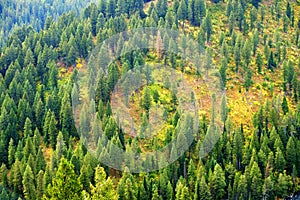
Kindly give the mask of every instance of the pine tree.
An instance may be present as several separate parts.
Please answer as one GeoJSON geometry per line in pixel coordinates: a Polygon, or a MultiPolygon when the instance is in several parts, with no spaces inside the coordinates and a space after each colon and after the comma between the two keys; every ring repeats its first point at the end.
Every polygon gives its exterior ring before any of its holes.
{"type": "Polygon", "coordinates": [[[247,187],[248,189],[247,183],[247,179],[245,175],[241,175],[238,181],[237,192],[238,199],[246,199],[248,194],[247,187]]]}
{"type": "Polygon", "coordinates": [[[262,179],[262,175],[259,168],[257,162],[256,164],[255,160],[251,168],[250,173],[251,180],[250,187],[250,192],[251,198],[256,199],[261,199],[262,195],[262,185],[263,187],[262,179]]]}
{"type": "Polygon", "coordinates": [[[126,1],[124,0],[118,0],[116,6],[116,16],[120,16],[122,14],[126,13],[127,11],[126,1]]]}
{"type": "Polygon", "coordinates": [[[253,7],[250,12],[250,22],[251,20],[250,24],[250,28],[253,29],[254,28],[254,24],[257,19],[257,9],[254,7],[253,7]]]}
{"type": "Polygon", "coordinates": [[[15,159],[15,151],[14,142],[12,138],[11,138],[9,142],[8,151],[8,162],[10,168],[13,164],[15,159]]]}
{"type": "Polygon", "coordinates": [[[247,40],[246,41],[243,48],[243,52],[244,60],[246,64],[247,68],[249,66],[251,59],[251,51],[252,53],[251,49],[252,50],[251,42],[249,39],[247,40]]]}
{"type": "Polygon", "coordinates": [[[238,71],[241,59],[240,50],[240,48],[238,42],[235,44],[234,51],[234,55],[236,70],[237,73],[238,71]]]}
{"type": "Polygon", "coordinates": [[[224,124],[224,126],[227,119],[228,115],[228,110],[227,106],[226,97],[227,96],[223,95],[221,101],[221,108],[220,112],[222,121],[224,124]]]}
{"type": "Polygon", "coordinates": [[[76,199],[80,200],[82,199],[81,186],[78,180],[74,171],[74,166],[70,163],[64,158],[62,158],[59,165],[54,178],[53,177],[52,183],[47,189],[47,195],[46,199],[55,199],[76,200],[76,199]]]}
{"type": "Polygon", "coordinates": [[[200,180],[198,180],[195,187],[196,187],[195,189],[194,200],[210,200],[212,199],[210,191],[205,179],[205,176],[202,175],[200,180]]]}
{"type": "Polygon", "coordinates": [[[285,95],[284,97],[281,105],[282,109],[282,110],[285,116],[289,111],[289,108],[288,103],[285,95]]]}
{"type": "Polygon", "coordinates": [[[173,189],[171,182],[169,181],[167,185],[167,195],[166,193],[167,199],[173,199],[174,198],[173,189]]]}
{"type": "Polygon", "coordinates": [[[289,195],[289,188],[290,188],[292,184],[290,176],[286,175],[286,173],[284,170],[284,174],[280,173],[278,177],[276,186],[276,190],[275,192],[277,197],[282,198],[284,198],[289,195]]]}
{"type": "Polygon", "coordinates": [[[164,18],[168,9],[167,0],[158,0],[156,7],[158,16],[160,18],[164,18]]]}
{"type": "Polygon", "coordinates": [[[289,24],[290,23],[289,19],[290,20],[286,15],[284,15],[283,20],[283,30],[286,34],[287,33],[289,24]]]}
{"type": "Polygon", "coordinates": [[[51,62],[47,64],[47,69],[48,67],[50,71],[48,81],[48,87],[52,89],[56,88],[58,85],[58,81],[57,83],[58,77],[58,72],[57,67],[55,63],[56,62],[51,62]]]}
{"type": "Polygon", "coordinates": [[[44,172],[41,170],[40,170],[37,175],[36,180],[36,198],[38,199],[42,199],[44,192],[45,194],[44,178],[44,172]]]}
{"type": "Polygon", "coordinates": [[[246,88],[246,91],[248,91],[253,82],[252,79],[252,72],[250,68],[248,70],[247,68],[245,82],[244,84],[246,88]]]}
{"type": "Polygon", "coordinates": [[[57,141],[55,150],[57,151],[55,152],[58,160],[60,160],[65,154],[66,150],[65,143],[64,141],[62,132],[59,132],[59,133],[56,140],[57,141]]]}
{"type": "Polygon", "coordinates": [[[158,193],[158,187],[155,185],[153,185],[152,188],[152,196],[151,200],[162,200],[162,198],[158,193]]]}
{"type": "Polygon", "coordinates": [[[0,185],[4,187],[7,187],[8,185],[7,169],[6,165],[3,163],[2,164],[0,168],[0,178],[1,176],[0,181],[0,185]]]}
{"type": "Polygon", "coordinates": [[[75,48],[72,46],[71,46],[69,51],[68,51],[66,64],[69,66],[73,65],[74,64],[75,64],[76,57],[77,57],[75,48]]]}
{"type": "Polygon", "coordinates": [[[182,181],[185,179],[179,179],[179,180],[176,185],[176,190],[175,188],[176,193],[175,200],[187,200],[185,199],[189,200],[191,199],[189,195],[189,191],[187,185],[186,187],[185,181],[182,181]]]}
{"type": "Polygon", "coordinates": [[[125,197],[124,200],[134,200],[138,199],[136,197],[135,191],[133,190],[132,181],[131,183],[130,179],[126,179],[125,185],[126,184],[124,192],[126,193],[124,193],[125,197]]]}
{"type": "Polygon", "coordinates": [[[37,105],[36,103],[35,111],[36,127],[41,131],[42,131],[42,127],[44,116],[45,111],[44,110],[45,108],[43,103],[41,99],[39,99],[37,105]]]}
{"type": "Polygon", "coordinates": [[[80,170],[80,173],[79,180],[83,188],[89,192],[90,190],[90,179],[88,169],[86,165],[87,164],[83,164],[80,170]]]}
{"type": "Polygon", "coordinates": [[[71,107],[69,95],[66,93],[65,93],[61,103],[60,118],[61,131],[62,131],[65,140],[68,140],[68,137],[71,136],[76,137],[77,135],[77,133],[75,127],[73,115],[72,107],[71,107]]]}
{"type": "Polygon", "coordinates": [[[21,167],[21,162],[18,160],[16,160],[11,170],[11,172],[10,176],[12,176],[12,181],[13,191],[19,194],[22,194],[22,175],[20,167],[21,167]]]}
{"type": "Polygon", "coordinates": [[[47,132],[49,136],[49,142],[52,148],[55,148],[57,135],[56,122],[56,120],[54,114],[52,113],[49,123],[49,126],[47,132]]]}
{"type": "Polygon", "coordinates": [[[199,26],[201,23],[206,14],[206,8],[204,0],[195,0],[194,5],[194,23],[192,23],[196,26],[199,26]]]}
{"type": "Polygon", "coordinates": [[[117,190],[118,190],[119,199],[122,200],[128,200],[132,199],[132,200],[136,199],[136,186],[134,182],[134,178],[133,178],[132,174],[129,173],[129,169],[127,168],[125,168],[122,178],[119,181],[117,190]]]}
{"type": "Polygon", "coordinates": [[[27,137],[32,137],[33,135],[32,128],[32,124],[30,119],[28,118],[26,118],[24,128],[24,135],[25,139],[27,137]]]}
{"type": "Polygon", "coordinates": [[[246,22],[244,14],[244,9],[241,3],[242,2],[239,2],[237,10],[238,26],[240,31],[243,31],[243,23],[246,22]]]}
{"type": "Polygon", "coordinates": [[[46,161],[45,161],[43,152],[41,148],[39,148],[38,151],[36,158],[36,171],[39,172],[41,170],[45,170],[46,165],[46,161]]]}
{"type": "Polygon", "coordinates": [[[219,71],[221,78],[221,86],[223,90],[225,89],[227,80],[227,76],[226,72],[227,68],[227,64],[228,62],[226,58],[223,58],[221,62],[221,66],[219,70],[219,71]]]}
{"type": "Polygon", "coordinates": [[[152,99],[150,93],[150,91],[148,87],[146,87],[143,94],[142,99],[142,106],[146,112],[148,119],[149,117],[149,111],[151,107],[151,103],[152,99]]]}
{"type": "Polygon", "coordinates": [[[259,74],[261,73],[263,64],[263,59],[261,54],[259,52],[256,57],[256,60],[257,70],[259,74]]]}
{"type": "Polygon", "coordinates": [[[252,5],[256,7],[257,9],[258,7],[258,6],[261,1],[262,0],[252,0],[252,5]]]}
{"type": "Polygon", "coordinates": [[[275,70],[272,68],[276,67],[276,63],[274,59],[274,55],[272,51],[271,51],[268,61],[268,69],[272,70],[271,71],[275,70]]]}
{"type": "Polygon", "coordinates": [[[51,184],[52,179],[53,175],[52,171],[50,169],[50,165],[47,165],[46,168],[43,179],[44,185],[44,189],[46,190],[49,184],[51,184]]]}
{"type": "Polygon", "coordinates": [[[9,199],[10,199],[8,194],[5,188],[3,188],[1,194],[0,195],[0,199],[6,199],[4,200],[9,199]]]}
{"type": "Polygon", "coordinates": [[[286,157],[287,171],[288,173],[292,173],[293,168],[293,165],[297,164],[296,163],[296,147],[295,142],[293,137],[289,137],[289,138],[286,148],[286,157]]]}
{"type": "Polygon", "coordinates": [[[180,2],[177,13],[178,19],[182,20],[186,20],[188,16],[188,9],[186,3],[186,1],[180,1],[180,2]]]}
{"type": "Polygon", "coordinates": [[[23,189],[24,195],[26,200],[35,200],[36,198],[36,193],[35,184],[34,175],[32,171],[30,166],[28,165],[27,165],[24,173],[22,182],[23,184],[23,189]]]}
{"type": "Polygon", "coordinates": [[[272,199],[276,198],[274,196],[274,183],[270,175],[269,177],[268,177],[264,180],[263,191],[263,198],[266,199],[272,199]]]}
{"type": "Polygon", "coordinates": [[[115,0],[109,0],[107,5],[106,14],[108,18],[112,17],[112,19],[115,15],[115,8],[116,10],[115,0]]]}
{"type": "Polygon", "coordinates": [[[210,182],[212,190],[211,192],[213,199],[220,199],[224,198],[225,194],[225,190],[226,184],[225,179],[225,175],[223,171],[221,166],[218,164],[216,164],[214,168],[214,172],[213,173],[211,182],[210,182]]]}
{"type": "Polygon", "coordinates": [[[209,42],[212,34],[213,33],[213,29],[211,20],[211,16],[208,12],[208,15],[204,18],[203,27],[203,28],[206,33],[206,41],[209,42]]]}
{"type": "Polygon", "coordinates": [[[23,160],[27,162],[28,158],[29,158],[30,154],[35,155],[36,155],[35,147],[33,145],[32,138],[28,137],[27,139],[26,137],[25,144],[23,151],[23,156],[24,154],[23,160]]]}
{"type": "Polygon", "coordinates": [[[284,158],[284,156],[280,148],[277,148],[275,155],[274,166],[276,171],[277,170],[278,172],[282,172],[285,166],[286,162],[284,158]]]}
{"type": "Polygon", "coordinates": [[[235,22],[236,20],[233,12],[232,11],[229,17],[229,32],[231,35],[233,31],[235,26],[235,22]]]}

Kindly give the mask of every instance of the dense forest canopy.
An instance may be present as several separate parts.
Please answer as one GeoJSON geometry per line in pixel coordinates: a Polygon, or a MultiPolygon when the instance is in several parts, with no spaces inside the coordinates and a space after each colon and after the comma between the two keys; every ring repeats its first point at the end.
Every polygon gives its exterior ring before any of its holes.
{"type": "MultiPolygon", "coordinates": [[[[48,0],[0,1],[2,43],[0,60],[0,199],[154,199],[282,199],[300,190],[300,106],[299,102],[300,88],[300,4],[296,1],[273,0],[269,1],[245,0],[210,1],[206,0],[162,0],[150,1],[136,0],[80,1],[48,0]],[[142,27],[154,27],[175,30],[186,35],[173,40],[168,31],[155,31],[151,37],[133,38],[137,41],[151,41],[158,46],[164,46],[167,51],[151,49],[138,49],[124,54],[111,63],[107,63],[108,49],[102,42],[118,33],[142,27]],[[164,168],[154,171],[147,171],[147,166],[163,166],[151,158],[145,158],[144,173],[131,173],[131,166],[124,165],[122,170],[117,170],[102,163],[103,159],[117,162],[112,146],[116,145],[125,152],[141,155],[144,151],[154,151],[162,148],[171,141],[175,141],[170,148],[166,160],[180,154],[176,161],[164,168]],[[119,124],[111,98],[117,84],[124,74],[129,74],[135,82],[124,81],[122,90],[126,100],[126,106],[133,116],[132,121],[123,119],[124,124],[136,123],[138,128],[130,135],[119,124]],[[96,65],[108,67],[106,73],[101,73],[94,89],[81,88],[78,79],[92,59],[91,54],[98,47],[100,58],[96,65]],[[186,96],[193,103],[200,105],[196,117],[183,116],[177,88],[180,84],[191,85],[194,92],[186,96]],[[214,95],[201,83],[211,68],[216,70],[222,96],[218,103],[214,95]],[[162,64],[169,67],[180,77],[174,83],[165,78],[160,85],[152,77],[164,76],[151,67],[151,63],[162,64]],[[161,110],[164,123],[157,135],[149,139],[144,136],[150,129],[151,111],[161,110]],[[206,135],[216,132],[220,137],[208,155],[199,159],[199,151],[206,135]],[[205,52],[201,55],[193,55],[199,63],[191,64],[186,60],[184,54],[200,48],[205,52]],[[92,98],[91,106],[84,105],[79,111],[80,119],[73,116],[73,108],[87,97],[92,98]],[[134,92],[128,93],[142,77],[146,82],[145,86],[134,92]],[[95,143],[95,151],[91,152],[84,139],[88,135],[95,143]],[[189,149],[181,154],[180,150],[183,142],[187,142],[191,138],[189,149]],[[217,115],[221,118],[222,129],[215,128],[215,119],[217,115]],[[177,48],[181,50],[177,55],[168,51],[177,48]],[[193,123],[198,123],[198,129],[193,130],[193,123]],[[75,129],[79,123],[83,129],[75,129]],[[197,41],[195,47],[190,41],[197,41]]],[[[110,52],[126,52],[126,34],[116,45],[112,46],[110,52]]],[[[136,159],[125,157],[130,165],[138,164],[136,159]]],[[[94,80],[95,73],[88,73],[89,80],[94,80]]]]}
{"type": "Polygon", "coordinates": [[[52,19],[56,19],[60,16],[70,11],[78,16],[83,8],[90,4],[92,2],[97,2],[90,0],[86,1],[72,0],[13,0],[9,1],[5,0],[0,0],[0,14],[1,18],[0,29],[0,33],[1,39],[0,41],[1,47],[6,40],[6,39],[13,30],[23,26],[31,26],[38,31],[44,28],[45,24],[49,22],[52,19]]]}

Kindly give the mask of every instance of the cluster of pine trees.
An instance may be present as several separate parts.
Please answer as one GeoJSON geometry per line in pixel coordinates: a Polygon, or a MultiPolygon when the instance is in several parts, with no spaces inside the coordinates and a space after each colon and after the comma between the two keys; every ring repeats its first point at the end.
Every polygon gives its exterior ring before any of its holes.
{"type": "MultiPolygon", "coordinates": [[[[151,2],[147,11],[144,11],[144,1],[122,0],[102,1],[98,4],[91,4],[83,10],[81,16],[76,18],[77,11],[64,14],[69,8],[64,8],[61,1],[46,1],[45,8],[32,3],[32,12],[41,22],[33,22],[29,17],[29,13],[15,17],[7,18],[13,22],[0,21],[7,26],[4,30],[10,30],[13,24],[33,24],[38,31],[26,26],[18,27],[0,50],[0,175],[0,199],[118,199],[174,199],[178,200],[193,199],[268,199],[283,198],[300,189],[300,107],[299,100],[300,90],[299,75],[300,59],[289,55],[288,48],[299,53],[300,41],[300,20],[295,11],[296,4],[277,0],[270,6],[265,6],[258,1],[230,0],[225,3],[216,1],[190,0],[172,1],[158,0],[156,4],[151,2]],[[253,84],[253,73],[263,78],[267,71],[282,74],[278,86],[283,91],[282,95],[274,92],[272,99],[262,102],[258,110],[253,117],[251,135],[247,135],[244,130],[245,124],[235,124],[230,117],[230,110],[226,105],[225,96],[222,101],[222,119],[225,128],[219,132],[221,137],[207,157],[198,159],[198,151],[205,135],[212,130],[211,123],[212,119],[204,115],[199,118],[199,127],[191,146],[177,161],[165,168],[155,172],[132,174],[125,165],[124,172],[117,171],[102,164],[94,155],[90,153],[79,139],[72,111],[71,95],[80,101],[80,91],[75,82],[77,72],[76,68],[69,78],[60,76],[58,63],[67,68],[76,65],[77,58],[86,58],[95,46],[116,33],[139,27],[158,27],[179,30],[188,34],[196,40],[206,51],[205,63],[208,69],[212,58],[219,68],[222,90],[229,90],[227,84],[231,79],[232,73],[242,78],[241,85],[249,90],[253,84]],[[49,17],[43,18],[42,10],[50,6],[54,15],[63,15],[55,20],[49,17]],[[219,32],[215,32],[219,19],[214,17],[215,13],[223,16],[224,28],[219,32]],[[270,22],[279,23],[273,33],[266,31],[270,22]],[[189,27],[196,27],[195,32],[189,32],[189,27]],[[286,33],[290,34],[287,41],[282,35],[286,33]]],[[[95,101],[97,113],[94,124],[102,124],[100,132],[108,137],[110,142],[99,139],[96,135],[98,156],[108,157],[110,151],[108,143],[114,143],[125,149],[140,151],[138,138],[127,138],[113,117],[110,102],[110,95],[119,77],[129,70],[144,64],[149,56],[149,50],[139,50],[124,56],[117,62],[109,66],[108,75],[100,79],[96,92],[95,101]]],[[[177,134],[176,128],[181,121],[180,111],[176,110],[177,100],[173,94],[174,109],[169,111],[169,127],[162,142],[155,138],[151,141],[153,150],[159,148],[158,143],[168,144],[171,139],[186,140],[185,135],[177,134]]],[[[161,61],[184,73],[184,63],[176,56],[163,53],[161,61]]],[[[152,99],[157,103],[160,99],[159,95],[149,95],[147,88],[140,106],[147,112],[151,106],[152,99]]],[[[0,8],[1,17],[7,15],[6,7],[2,2],[0,8]]],[[[167,48],[174,49],[178,44],[170,40],[167,48]]],[[[170,152],[170,158],[177,148],[175,145],[170,152]]],[[[161,37],[168,38],[167,33],[161,33],[161,37]]],[[[76,0],[79,8],[84,4],[76,0]]],[[[105,59],[98,64],[106,65],[105,59]]]]}
{"type": "Polygon", "coordinates": [[[54,0],[37,1],[33,0],[29,1],[10,1],[0,0],[0,16],[1,20],[0,25],[0,34],[1,36],[0,45],[3,46],[11,32],[23,26],[30,26],[37,31],[42,30],[47,22],[47,18],[52,19],[56,19],[65,13],[72,11],[72,13],[78,16],[83,8],[84,8],[92,2],[96,1],[76,1],[54,0]]]}

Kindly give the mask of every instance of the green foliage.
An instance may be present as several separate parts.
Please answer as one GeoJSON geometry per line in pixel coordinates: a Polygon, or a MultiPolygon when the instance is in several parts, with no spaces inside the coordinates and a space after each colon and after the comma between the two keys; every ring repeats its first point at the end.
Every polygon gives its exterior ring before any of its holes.
{"type": "Polygon", "coordinates": [[[91,199],[94,200],[101,200],[108,199],[117,200],[118,198],[118,194],[114,189],[113,183],[110,177],[106,178],[106,174],[103,168],[98,166],[96,169],[95,174],[95,181],[96,185],[95,186],[91,185],[91,199]]]}
{"type": "Polygon", "coordinates": [[[226,184],[225,179],[225,175],[220,165],[218,164],[216,164],[214,168],[214,173],[213,171],[211,182],[210,181],[211,187],[211,192],[213,199],[220,199],[224,198],[225,194],[225,188],[226,184]]]}
{"type": "Polygon", "coordinates": [[[62,158],[60,162],[57,170],[51,184],[49,185],[48,186],[47,191],[47,195],[42,198],[46,199],[50,199],[48,200],[57,199],[64,199],[68,200],[69,199],[71,200],[82,199],[81,186],[80,182],[77,179],[76,175],[74,171],[74,166],[64,158],[62,158]]]}
{"type": "MultiPolygon", "coordinates": [[[[300,38],[298,13],[299,5],[292,1],[284,2],[277,0],[272,5],[256,0],[229,0],[224,3],[215,4],[200,0],[165,1],[159,0],[155,3],[141,0],[102,0],[96,5],[88,2],[70,1],[54,0],[50,2],[32,0],[28,3],[0,2],[0,18],[4,17],[0,30],[0,74],[0,182],[1,188],[0,199],[15,199],[19,196],[24,199],[230,199],[268,199],[283,198],[298,190],[300,165],[299,146],[299,109],[297,105],[299,97],[299,61],[297,57],[300,38]],[[159,32],[161,40],[150,37],[133,38],[137,41],[148,39],[158,46],[164,46],[164,51],[149,49],[137,50],[117,58],[114,63],[108,63],[109,57],[126,50],[126,34],[112,48],[106,45],[99,47],[100,58],[95,63],[105,69],[100,75],[100,81],[92,84],[97,86],[86,93],[77,83],[78,75],[85,71],[89,54],[97,44],[117,33],[143,26],[176,29],[196,39],[199,44],[195,45],[186,37],[170,38],[169,32],[159,32]],[[109,167],[101,168],[97,156],[115,160],[119,157],[112,153],[112,144],[116,144],[127,152],[155,151],[170,143],[174,140],[163,163],[182,154],[179,160],[162,170],[145,174],[131,174],[127,168],[123,173],[109,167]],[[146,79],[147,86],[135,92],[140,104],[130,102],[130,87],[144,84],[139,74],[132,74],[131,81],[125,80],[123,91],[127,99],[126,105],[141,128],[137,138],[125,134],[123,127],[119,127],[122,117],[115,119],[113,115],[114,105],[110,100],[113,91],[119,94],[115,87],[121,75],[127,75],[135,67],[146,79]],[[184,90],[189,82],[194,91],[185,95],[195,106],[200,103],[199,118],[183,117],[179,107],[179,88],[184,90]],[[158,74],[167,88],[154,87],[154,71],[147,62],[172,67],[176,73],[183,73],[173,86],[163,74],[158,74]],[[207,133],[218,133],[214,126],[219,123],[219,116],[224,127],[219,140],[209,155],[199,160],[197,151],[207,133]],[[213,98],[212,108],[209,112],[208,94],[201,80],[206,75],[205,80],[216,81],[209,76],[218,74],[221,81],[221,89],[229,93],[219,99],[213,98]],[[154,139],[142,139],[146,130],[151,130],[149,115],[152,103],[158,111],[162,111],[165,124],[154,139]],[[88,136],[96,142],[95,157],[86,150],[85,141],[79,141],[75,123],[79,123],[83,128],[80,136],[88,136]],[[83,106],[79,119],[74,119],[72,106],[82,104],[85,95],[94,99],[90,106],[83,106]],[[191,55],[195,61],[195,67],[188,59],[183,60],[181,55],[166,51],[180,48],[187,57],[196,49],[203,49],[206,54],[191,55]],[[187,152],[182,152],[188,141],[188,136],[195,136],[187,152]],[[140,116],[134,116],[137,110],[146,111],[140,116]],[[171,97],[166,97],[166,89],[170,90],[171,97]],[[168,108],[164,105],[166,101],[172,104],[168,108]],[[283,97],[279,96],[280,91],[285,92],[283,97]],[[199,125],[196,133],[194,123],[199,125]],[[242,83],[247,92],[245,97],[242,83]],[[103,133],[110,141],[103,139],[103,133]],[[221,106],[218,113],[218,102],[221,106]],[[73,13],[65,13],[71,9],[73,13]]],[[[147,158],[147,164],[159,165],[164,164],[147,158]]],[[[90,72],[89,77],[93,83],[96,74],[90,72]]],[[[130,160],[131,164],[138,164],[138,160],[130,160]]]]}
{"type": "Polygon", "coordinates": [[[32,200],[36,199],[36,191],[34,181],[34,175],[29,165],[27,165],[24,173],[22,182],[23,184],[23,190],[25,198],[25,199],[32,200]]]}

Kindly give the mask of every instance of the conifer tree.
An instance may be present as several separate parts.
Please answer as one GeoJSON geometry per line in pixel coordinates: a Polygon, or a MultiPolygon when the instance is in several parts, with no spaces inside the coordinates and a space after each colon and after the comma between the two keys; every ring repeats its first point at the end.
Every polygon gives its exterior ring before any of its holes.
{"type": "Polygon", "coordinates": [[[45,194],[44,178],[44,172],[41,170],[40,170],[37,175],[36,180],[36,198],[38,199],[42,199],[44,192],[45,194]]]}
{"type": "Polygon", "coordinates": [[[210,185],[211,183],[211,192],[213,199],[220,199],[224,198],[225,194],[226,194],[225,191],[226,184],[225,179],[225,175],[223,171],[221,166],[218,164],[216,164],[214,168],[214,173],[213,171],[212,179],[210,185]]]}
{"type": "Polygon", "coordinates": [[[281,105],[284,116],[285,115],[289,112],[289,107],[287,101],[286,96],[284,96],[283,101],[281,105]]]}
{"type": "Polygon", "coordinates": [[[287,143],[286,150],[286,157],[287,171],[288,173],[292,173],[293,169],[293,165],[296,164],[296,145],[294,141],[294,137],[289,137],[289,139],[287,143]]]}
{"type": "Polygon", "coordinates": [[[47,199],[53,199],[78,200],[76,199],[81,200],[82,198],[81,187],[80,183],[77,179],[76,175],[74,171],[74,166],[70,163],[64,158],[62,158],[59,165],[57,170],[55,176],[52,181],[52,184],[48,186],[47,191],[47,196],[43,196],[47,199]]]}
{"type": "Polygon", "coordinates": [[[24,173],[22,182],[23,184],[23,189],[24,195],[26,200],[32,200],[36,199],[36,193],[34,175],[32,171],[30,166],[28,165],[27,165],[24,173]]]}

